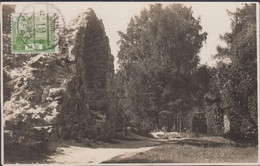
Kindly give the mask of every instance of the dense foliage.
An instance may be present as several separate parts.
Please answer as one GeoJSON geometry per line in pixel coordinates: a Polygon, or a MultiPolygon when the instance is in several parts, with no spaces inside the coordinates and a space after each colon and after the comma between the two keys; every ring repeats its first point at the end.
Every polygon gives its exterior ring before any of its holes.
{"type": "Polygon", "coordinates": [[[243,137],[247,139],[257,139],[257,68],[256,23],[256,4],[245,5],[242,9],[238,9],[233,13],[229,12],[229,14],[232,18],[232,31],[220,37],[228,44],[226,48],[218,47],[218,53],[215,57],[222,58],[228,58],[231,63],[219,63],[217,70],[218,86],[220,93],[223,108],[227,113],[233,124],[231,127],[231,135],[243,137]]]}
{"type": "Polygon", "coordinates": [[[181,114],[189,110],[192,104],[193,98],[192,94],[194,87],[192,80],[192,74],[196,71],[199,60],[198,54],[203,43],[206,39],[207,33],[203,32],[200,23],[200,19],[195,19],[192,15],[192,10],[179,4],[175,4],[164,7],[160,4],[150,5],[150,10],[145,9],[141,11],[141,15],[133,17],[128,26],[126,33],[119,32],[121,38],[119,55],[120,70],[118,73],[121,77],[124,92],[121,97],[120,102],[121,106],[131,125],[140,129],[148,131],[164,127],[171,129],[181,130],[181,114]],[[174,125],[172,119],[176,119],[174,125]]]}

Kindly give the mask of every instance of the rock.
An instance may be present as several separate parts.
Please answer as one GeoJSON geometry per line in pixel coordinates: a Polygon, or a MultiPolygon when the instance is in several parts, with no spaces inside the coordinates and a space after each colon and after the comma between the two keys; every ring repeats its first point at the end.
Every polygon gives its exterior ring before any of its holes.
{"type": "Polygon", "coordinates": [[[64,98],[61,96],[57,96],[57,98],[56,96],[54,100],[56,101],[60,101],[64,98]]]}
{"type": "Polygon", "coordinates": [[[71,54],[69,54],[68,58],[69,62],[75,62],[75,56],[71,54]]]}
{"type": "Polygon", "coordinates": [[[42,65],[42,63],[38,61],[33,62],[29,63],[30,66],[36,68],[40,68],[42,65]]]}
{"type": "MultiPolygon", "coordinates": [[[[109,77],[114,74],[113,61],[113,57],[110,51],[109,42],[104,30],[104,26],[101,20],[97,18],[93,10],[91,9],[86,12],[81,14],[73,21],[68,30],[69,33],[67,39],[71,45],[69,49],[69,54],[67,55],[70,62],[74,61],[75,56],[75,64],[69,66],[70,71],[77,74],[68,85],[68,92],[67,97],[63,102],[62,116],[66,119],[73,119],[67,122],[70,126],[77,128],[77,137],[86,137],[93,138],[105,136],[106,135],[101,132],[106,129],[98,126],[105,126],[107,119],[108,108],[109,103],[107,100],[107,93],[109,77]],[[73,122],[81,122],[83,123],[79,126],[73,122]]],[[[75,137],[75,134],[69,133],[65,133],[69,137],[75,137]]],[[[63,127],[62,130],[64,133],[68,130],[63,127]]]]}
{"type": "Polygon", "coordinates": [[[48,101],[52,101],[53,99],[50,97],[46,97],[47,102],[48,101]]]}
{"type": "Polygon", "coordinates": [[[49,95],[50,97],[54,97],[58,96],[62,94],[62,89],[60,88],[53,88],[49,90],[49,95]]]}
{"type": "Polygon", "coordinates": [[[23,85],[23,80],[22,82],[21,80],[17,82],[17,86],[20,87],[23,85]]]}
{"type": "MultiPolygon", "coordinates": [[[[11,54],[11,34],[3,34],[3,51],[5,82],[4,83],[5,95],[4,120],[19,130],[13,132],[25,140],[30,140],[26,134],[27,131],[34,133],[36,137],[30,136],[34,139],[38,138],[34,127],[41,126],[47,126],[51,124],[54,126],[51,132],[56,138],[65,138],[76,139],[83,138],[82,142],[88,144],[89,139],[95,139],[109,136],[110,130],[107,116],[109,106],[108,95],[108,89],[110,88],[109,79],[114,76],[113,57],[110,50],[109,42],[104,30],[104,26],[101,20],[97,18],[93,10],[87,12],[82,14],[74,20],[68,30],[68,36],[63,35],[60,40],[60,52],[56,54],[47,54],[43,53],[35,54],[11,54]]],[[[43,132],[49,133],[49,129],[42,128],[43,132]]]]}

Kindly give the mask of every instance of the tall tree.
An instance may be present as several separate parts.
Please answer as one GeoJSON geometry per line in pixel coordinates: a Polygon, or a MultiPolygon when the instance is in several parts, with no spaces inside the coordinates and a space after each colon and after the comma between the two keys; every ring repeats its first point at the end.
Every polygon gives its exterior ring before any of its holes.
{"type": "MultiPolygon", "coordinates": [[[[120,50],[118,54],[121,76],[123,81],[124,91],[123,97],[126,102],[123,107],[126,115],[130,116],[130,123],[134,126],[139,127],[144,130],[150,130],[160,127],[160,115],[165,113],[179,119],[181,112],[187,110],[190,103],[190,92],[191,84],[190,80],[192,74],[195,70],[199,62],[198,52],[202,46],[202,42],[206,40],[207,33],[203,32],[200,23],[200,19],[193,18],[191,9],[179,4],[175,4],[164,7],[160,4],[150,5],[150,9],[145,9],[141,12],[140,16],[136,16],[130,20],[126,33],[119,32],[121,39],[119,42],[120,46],[120,50]]],[[[181,128],[181,119],[177,126],[179,131],[181,128]]],[[[170,124],[166,126],[171,128],[175,124],[170,124]]]]}
{"type": "Polygon", "coordinates": [[[256,23],[256,4],[247,4],[242,8],[237,10],[233,13],[229,12],[229,14],[232,18],[232,31],[220,37],[227,43],[227,47],[223,48],[218,46],[218,53],[215,57],[224,58],[229,58],[231,63],[227,64],[219,64],[218,69],[219,87],[224,109],[226,110],[234,124],[233,132],[236,134],[241,134],[247,138],[257,135],[257,68],[256,23]]]}

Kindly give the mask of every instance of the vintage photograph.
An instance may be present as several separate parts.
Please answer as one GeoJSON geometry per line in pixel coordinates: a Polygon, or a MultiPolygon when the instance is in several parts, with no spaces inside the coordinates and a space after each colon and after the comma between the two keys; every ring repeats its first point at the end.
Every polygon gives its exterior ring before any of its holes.
{"type": "Polygon", "coordinates": [[[202,164],[239,165],[259,165],[258,134],[258,98],[259,20],[259,4],[255,2],[67,2],[1,2],[1,121],[2,125],[1,154],[3,165],[20,164],[35,164],[94,165],[105,164],[120,165],[124,164],[139,165],[149,164],[164,165],[202,164]]]}

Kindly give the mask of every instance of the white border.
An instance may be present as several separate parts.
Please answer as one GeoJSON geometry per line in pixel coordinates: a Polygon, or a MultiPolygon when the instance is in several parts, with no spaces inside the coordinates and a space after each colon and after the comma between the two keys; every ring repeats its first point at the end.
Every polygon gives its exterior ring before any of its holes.
{"type": "Polygon", "coordinates": [[[259,88],[260,82],[260,64],[258,63],[260,63],[259,59],[260,61],[259,55],[260,57],[259,43],[260,45],[259,40],[260,39],[259,32],[259,20],[260,16],[259,7],[259,3],[256,3],[256,23],[257,27],[256,25],[257,35],[257,98],[258,104],[257,102],[258,106],[257,104],[258,112],[258,163],[260,166],[260,154],[259,150],[260,132],[260,125],[259,127],[260,117],[259,115],[260,111],[260,86],[259,88]]]}
{"type": "MultiPolygon", "coordinates": [[[[240,3],[254,3],[256,4],[256,8],[257,34],[257,89],[258,95],[257,93],[258,101],[258,162],[254,163],[136,163],[114,164],[88,164],[90,163],[82,164],[36,164],[39,165],[45,166],[54,165],[69,165],[73,166],[82,165],[132,165],[260,165],[259,141],[260,139],[260,125],[259,127],[260,117],[259,115],[260,111],[260,81],[259,82],[260,76],[260,67],[259,63],[260,48],[259,43],[260,45],[259,38],[260,40],[259,25],[259,20],[260,16],[259,9],[259,3],[257,2],[250,2],[245,1],[240,3]]],[[[6,4],[0,1],[1,9],[0,13],[1,19],[1,71],[1,122],[3,122],[3,43],[2,45],[3,38],[2,34],[3,34],[2,13],[2,4],[6,4]]],[[[1,123],[1,148],[1,160],[1,164],[9,166],[14,165],[18,165],[16,164],[4,164],[4,143],[3,145],[4,139],[3,126],[1,123]]],[[[145,2],[101,2],[85,2],[73,2],[59,1],[55,1],[56,4],[58,2],[63,3],[61,2],[70,3],[149,3],[149,1],[145,2]]],[[[195,3],[220,3],[220,2],[216,1],[210,2],[209,0],[208,2],[202,1],[189,1],[195,3]]],[[[151,3],[166,3],[171,1],[163,1],[161,2],[155,1],[151,3]]],[[[190,3],[187,1],[181,2],[176,1],[171,3],[190,3]]],[[[7,2],[7,4],[16,4],[21,2],[7,2]]],[[[18,164],[24,166],[32,165],[34,164],[18,164]]],[[[44,3],[52,3],[48,1],[44,3]]],[[[221,3],[225,3],[226,2],[221,2],[221,3]]]]}
{"type": "Polygon", "coordinates": [[[1,72],[0,70],[1,74],[1,80],[0,78],[1,84],[1,88],[0,86],[1,92],[1,97],[0,95],[1,103],[1,107],[0,105],[1,113],[1,148],[2,146],[1,151],[1,164],[4,164],[4,133],[3,129],[4,131],[3,124],[3,96],[4,98],[3,93],[3,25],[2,21],[3,23],[2,14],[2,4],[4,3],[0,3],[1,9],[1,14],[0,12],[1,19],[0,17],[1,23],[1,72]]]}
{"type": "MultiPolygon", "coordinates": [[[[132,166],[149,165],[149,166],[156,165],[156,166],[159,165],[161,166],[166,165],[164,166],[173,165],[179,165],[177,166],[184,165],[190,165],[188,166],[195,165],[227,165],[243,165],[250,166],[248,165],[258,166],[259,163],[132,163],[114,164],[115,163],[109,164],[93,164],[87,163],[85,164],[38,164],[36,165],[44,166],[48,166],[53,165],[62,166],[66,165],[71,166],[81,166],[85,165],[92,166],[96,166],[101,165],[106,166],[123,165],[132,166]]],[[[37,164],[4,164],[7,166],[15,166],[19,165],[24,166],[35,165],[37,164]]]]}

